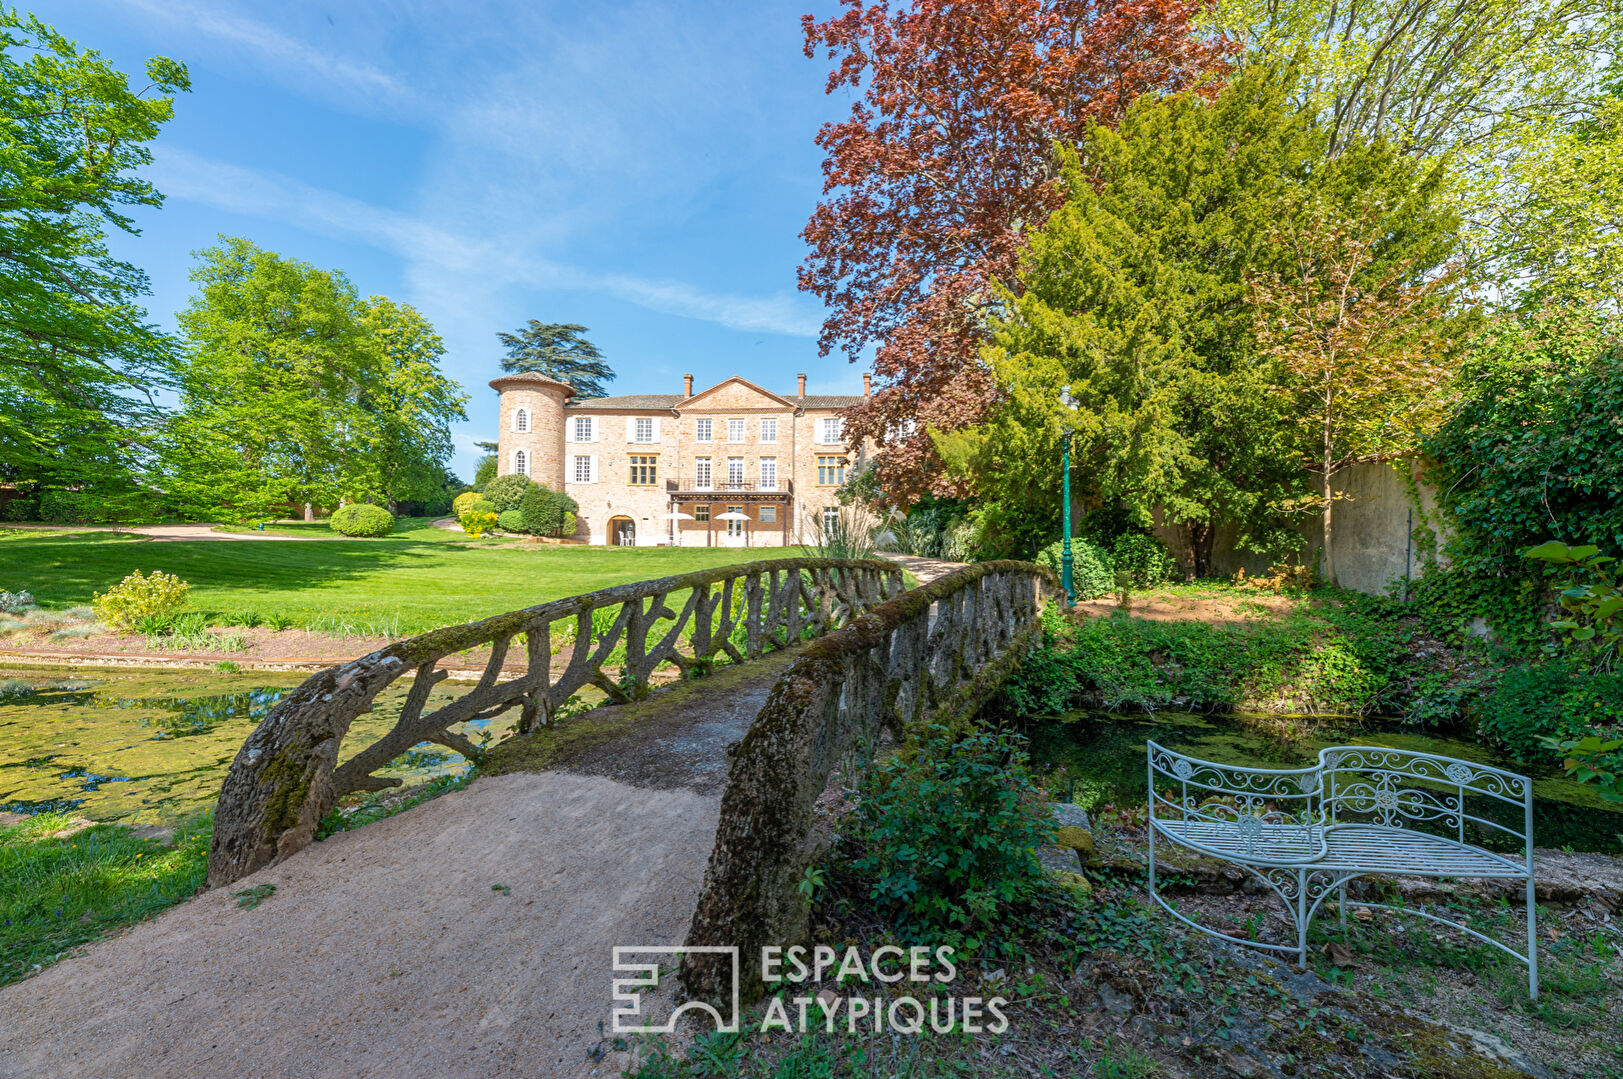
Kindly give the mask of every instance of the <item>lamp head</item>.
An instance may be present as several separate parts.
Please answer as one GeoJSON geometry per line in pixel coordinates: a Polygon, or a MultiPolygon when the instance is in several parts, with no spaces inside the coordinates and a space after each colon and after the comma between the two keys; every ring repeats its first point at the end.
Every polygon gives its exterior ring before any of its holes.
{"type": "Polygon", "coordinates": [[[1068,386],[1061,389],[1059,398],[1060,402],[1066,409],[1074,411],[1078,406],[1070,391],[1068,386]]]}

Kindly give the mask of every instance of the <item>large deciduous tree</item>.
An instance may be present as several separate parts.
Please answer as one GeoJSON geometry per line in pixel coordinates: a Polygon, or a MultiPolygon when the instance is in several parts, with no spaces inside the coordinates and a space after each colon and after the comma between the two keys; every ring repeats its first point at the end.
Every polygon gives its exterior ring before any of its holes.
{"type": "Polygon", "coordinates": [[[356,404],[367,417],[368,445],[360,462],[364,467],[351,494],[382,499],[394,513],[402,502],[427,502],[446,490],[446,463],[454,453],[447,422],[466,419],[466,398],[457,383],[445,377],[437,367],[446,347],[432,325],[414,308],[377,295],[365,302],[358,320],[368,345],[368,369],[361,372],[356,404]]]}
{"type": "MultiPolygon", "coordinates": [[[[1540,271],[1566,258],[1538,239],[1557,217],[1561,235],[1584,243],[1593,238],[1584,210],[1598,213],[1615,235],[1616,153],[1606,134],[1616,126],[1617,43],[1623,36],[1623,5],[1614,0],[1283,0],[1218,0],[1203,16],[1214,30],[1242,43],[1249,60],[1295,56],[1303,72],[1297,100],[1321,119],[1330,133],[1325,150],[1332,155],[1361,140],[1384,138],[1409,155],[1448,159],[1452,175],[1450,197],[1461,217],[1465,252],[1474,267],[1491,272],[1499,294],[1510,299],[1531,288],[1535,302],[1547,295],[1540,271]]],[[[1565,283],[1584,288],[1580,274],[1565,283]]]]}
{"type": "Polygon", "coordinates": [[[266,516],[292,503],[335,505],[342,499],[406,500],[430,497],[443,483],[443,464],[452,452],[446,422],[464,417],[462,394],[435,366],[444,348],[431,326],[413,309],[378,296],[363,302],[347,277],[263,250],[243,238],[224,238],[219,246],[203,251],[192,275],[200,289],[179,317],[189,354],[181,380],[182,406],[171,427],[169,489],[180,507],[191,514],[246,519],[266,516]]]}
{"type": "Polygon", "coordinates": [[[113,257],[106,246],[105,227],[137,232],[125,208],[161,205],[162,197],[137,171],[152,160],[148,145],[173,113],[173,95],[190,88],[185,66],[162,57],[148,61],[146,86],[132,89],[127,76],[94,51],[82,51],[39,19],[0,7],[0,477],[77,485],[127,473],[158,414],[150,392],[170,380],[174,355],[171,341],[149,324],[137,299],[147,293],[147,278],[132,265],[113,257]]]}
{"type": "Polygon", "coordinates": [[[1452,273],[1434,273],[1434,254],[1421,250],[1382,260],[1381,242],[1390,235],[1389,209],[1370,202],[1356,208],[1286,205],[1272,237],[1286,256],[1283,267],[1257,275],[1250,280],[1259,344],[1280,363],[1278,390],[1302,434],[1304,468],[1317,478],[1318,496],[1296,504],[1319,511],[1320,555],[1326,581],[1338,584],[1333,542],[1334,478],[1350,465],[1410,454],[1447,414],[1464,326],[1451,312],[1456,282],[1452,273]]]}
{"type": "Polygon", "coordinates": [[[885,489],[899,497],[953,486],[935,467],[928,428],[955,429],[983,419],[998,390],[980,357],[988,315],[998,304],[994,280],[1019,288],[1015,272],[1028,235],[1063,200],[1055,146],[1079,144],[1093,123],[1115,123],[1137,94],[1187,88],[1221,65],[1229,46],[1191,30],[1197,4],[1178,0],[843,0],[845,11],[823,22],[805,17],[806,55],[824,51],[835,63],[826,90],[860,92],[848,118],[824,125],[816,141],[825,152],[825,196],[802,233],[811,250],[800,270],[800,287],[819,296],[830,309],[819,342],[824,354],[840,349],[854,360],[874,346],[878,391],[849,415],[848,431],[889,443],[883,462],[885,489]]]}
{"type": "Polygon", "coordinates": [[[576,400],[606,397],[606,384],[616,378],[615,371],[604,361],[598,347],[585,337],[587,327],[576,324],[548,324],[533,319],[517,334],[501,332],[496,334],[508,353],[499,363],[504,372],[535,372],[570,383],[574,387],[576,400]]]}

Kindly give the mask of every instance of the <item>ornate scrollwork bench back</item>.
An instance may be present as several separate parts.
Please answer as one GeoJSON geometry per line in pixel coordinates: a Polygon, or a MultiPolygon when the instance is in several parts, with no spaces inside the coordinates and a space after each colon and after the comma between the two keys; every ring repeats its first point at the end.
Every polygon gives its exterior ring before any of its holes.
{"type": "Polygon", "coordinates": [[[1506,952],[1529,966],[1529,995],[1538,996],[1531,783],[1526,777],[1470,761],[1378,746],[1341,746],[1322,749],[1314,766],[1300,769],[1262,769],[1220,764],[1189,757],[1151,742],[1147,746],[1149,817],[1149,884],[1152,898],[1173,916],[1204,933],[1247,946],[1295,954],[1300,965],[1306,965],[1308,927],[1321,904],[1335,893],[1343,926],[1347,904],[1414,914],[1459,929],[1506,952]],[[1170,905],[1158,892],[1156,852],[1157,838],[1243,866],[1280,897],[1295,924],[1296,940],[1285,945],[1234,937],[1199,924],[1170,905]],[[1527,950],[1522,953],[1469,927],[1427,911],[1347,899],[1346,882],[1368,874],[1526,879],[1527,950]],[[1515,854],[1496,853],[1468,840],[1477,834],[1516,846],[1515,854]]]}
{"type": "Polygon", "coordinates": [[[518,731],[546,722],[578,691],[592,684],[614,703],[640,698],[661,667],[698,675],[723,657],[736,663],[844,627],[858,616],[904,590],[899,567],[882,561],[793,558],[757,562],[621,585],[438,630],[394,644],[310,677],[277,703],[236,754],[217,805],[208,872],[211,885],[228,884],[301,848],[312,839],[319,821],[348,793],[396,786],[401,781],[372,774],[414,746],[428,740],[476,760],[481,748],[451,727],[520,709],[518,731]],[[392,730],[339,766],[340,747],[354,719],[370,711],[384,688],[415,671],[392,730]],[[478,681],[456,700],[427,711],[431,691],[450,674],[439,663],[454,654],[488,645],[489,655],[478,681]],[[553,671],[554,641],[561,638],[573,646],[562,671],[553,671]],[[516,641],[525,649],[523,671],[508,671],[506,662],[516,641]]]}
{"type": "Polygon", "coordinates": [[[1320,768],[1256,769],[1225,765],[1180,755],[1153,742],[1148,743],[1148,788],[1151,825],[1167,838],[1214,857],[1265,856],[1273,864],[1316,861],[1325,854],[1320,768]]]}

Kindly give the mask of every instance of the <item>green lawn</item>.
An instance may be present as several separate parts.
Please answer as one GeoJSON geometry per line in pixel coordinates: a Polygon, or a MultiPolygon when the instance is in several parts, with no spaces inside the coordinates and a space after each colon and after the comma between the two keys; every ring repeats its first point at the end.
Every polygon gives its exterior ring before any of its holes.
{"type": "Polygon", "coordinates": [[[189,822],[178,829],[173,847],[138,838],[120,824],[99,824],[58,839],[51,834],[71,827],[69,817],[42,813],[11,827],[0,827],[0,986],[20,980],[37,967],[49,966],[75,946],[90,942],[109,929],[146,919],[195,894],[204,882],[211,829],[208,819],[189,822]]]}
{"type": "MultiPolygon", "coordinates": [[[[433,529],[422,519],[401,521],[401,530],[384,539],[329,542],[155,540],[119,533],[0,530],[0,590],[29,590],[43,606],[59,609],[89,603],[93,592],[112,586],[133,570],[164,570],[192,584],[189,608],[207,612],[211,622],[223,623],[247,613],[287,619],[293,625],[329,631],[346,626],[352,631],[410,634],[623,583],[747,561],[806,554],[801,548],[609,548],[473,541],[459,533],[433,529]]],[[[291,532],[331,535],[324,525],[276,525],[291,532]]]]}

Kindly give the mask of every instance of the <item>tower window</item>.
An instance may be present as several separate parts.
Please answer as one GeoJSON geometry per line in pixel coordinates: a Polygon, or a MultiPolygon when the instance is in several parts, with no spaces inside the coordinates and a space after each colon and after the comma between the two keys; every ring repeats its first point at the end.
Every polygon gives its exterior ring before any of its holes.
{"type": "Polygon", "coordinates": [[[529,476],[529,460],[526,452],[522,450],[516,450],[514,456],[514,460],[513,470],[515,474],[529,476]]]}
{"type": "Polygon", "coordinates": [[[514,419],[514,428],[516,432],[524,433],[530,431],[530,417],[527,409],[521,408],[516,411],[514,419]]]}

